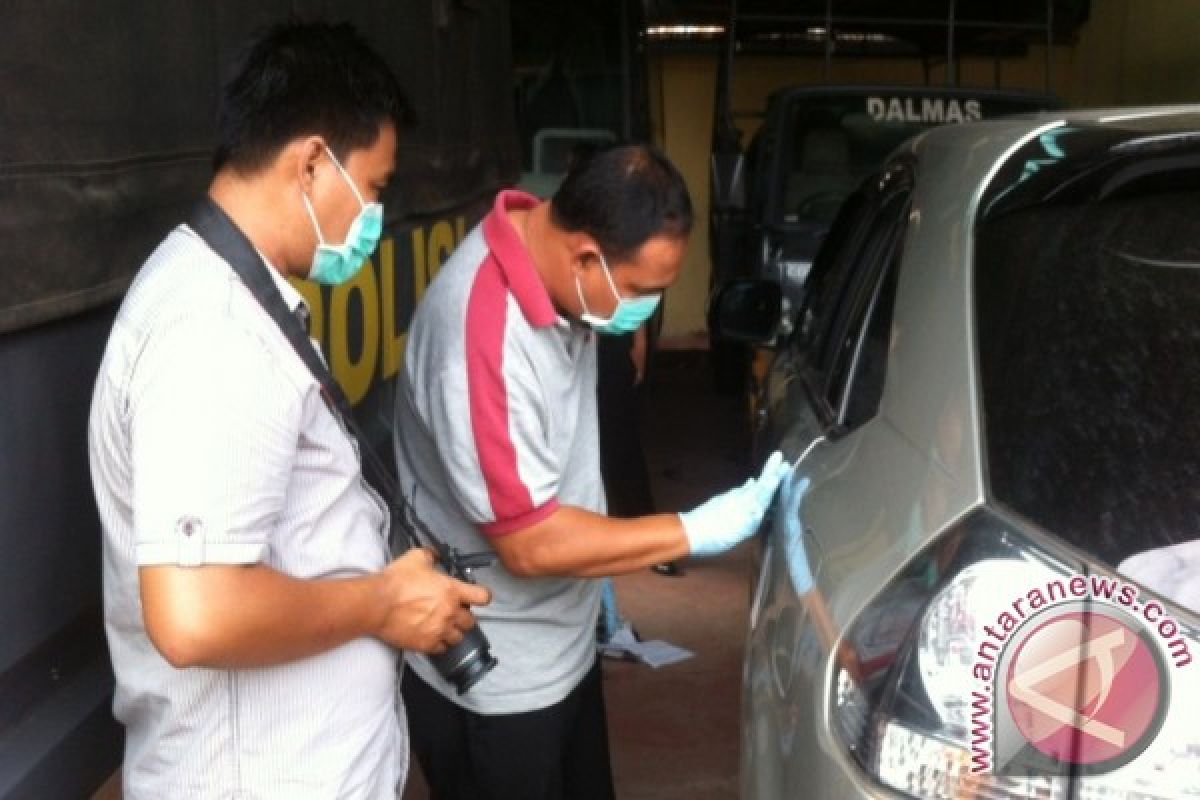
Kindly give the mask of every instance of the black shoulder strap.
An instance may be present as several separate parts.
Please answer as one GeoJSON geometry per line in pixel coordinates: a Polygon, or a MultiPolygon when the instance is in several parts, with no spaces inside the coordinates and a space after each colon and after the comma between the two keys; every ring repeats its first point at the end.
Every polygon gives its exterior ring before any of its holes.
{"type": "Polygon", "coordinates": [[[395,480],[368,444],[356,422],[348,399],[315,349],[299,319],[287,305],[261,256],[244,234],[211,198],[205,197],[194,210],[188,225],[219,255],[229,264],[278,327],[321,386],[324,398],[333,413],[341,418],[344,428],[352,439],[356,439],[365,479],[378,491],[390,508],[393,525],[401,523],[409,539],[413,539],[412,532],[399,512],[400,496],[395,480]]]}
{"type": "Polygon", "coordinates": [[[231,266],[281,331],[320,384],[327,400],[347,422],[353,417],[350,403],[313,346],[300,321],[288,306],[268,272],[269,268],[247,237],[215,202],[207,197],[198,204],[188,224],[218,254],[231,266]]]}

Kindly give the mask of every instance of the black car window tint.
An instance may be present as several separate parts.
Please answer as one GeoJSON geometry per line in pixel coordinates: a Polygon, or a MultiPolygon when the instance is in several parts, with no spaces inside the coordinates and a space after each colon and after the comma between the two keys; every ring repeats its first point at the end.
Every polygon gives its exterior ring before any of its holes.
{"type": "Polygon", "coordinates": [[[1147,174],[1119,189],[1028,205],[984,221],[976,231],[975,306],[987,478],[990,498],[1113,566],[1134,552],[1200,537],[1200,356],[1200,156],[1190,170],[1173,163],[1156,174],[1147,174]]]}
{"type": "Polygon", "coordinates": [[[825,354],[825,343],[829,336],[839,302],[852,271],[863,242],[874,218],[875,197],[861,189],[851,196],[843,207],[817,254],[807,283],[805,303],[801,311],[795,344],[803,351],[810,369],[822,375],[829,367],[825,354]]]}
{"type": "MultiPolygon", "coordinates": [[[[851,283],[840,306],[835,326],[828,345],[832,355],[825,391],[827,405],[836,411],[844,426],[852,367],[864,356],[877,372],[881,355],[875,350],[880,341],[866,337],[868,315],[877,304],[887,267],[896,260],[902,240],[902,233],[908,217],[909,193],[907,187],[890,189],[861,254],[851,283]]],[[[881,346],[886,349],[886,337],[881,346]]],[[[890,308],[886,313],[890,321],[890,308]]]]}
{"type": "Polygon", "coordinates": [[[898,232],[896,244],[880,278],[876,283],[867,312],[867,322],[860,334],[848,383],[843,391],[839,427],[845,430],[852,430],[874,417],[878,410],[883,393],[891,335],[893,313],[901,257],[903,236],[898,232]]]}

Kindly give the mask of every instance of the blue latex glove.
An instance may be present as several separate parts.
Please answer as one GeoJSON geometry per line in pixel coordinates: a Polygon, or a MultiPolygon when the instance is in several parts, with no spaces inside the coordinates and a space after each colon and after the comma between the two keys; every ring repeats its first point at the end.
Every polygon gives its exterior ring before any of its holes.
{"type": "Polygon", "coordinates": [[[797,595],[804,595],[812,589],[814,583],[804,542],[804,534],[799,513],[802,499],[810,484],[810,480],[806,477],[798,481],[786,483],[781,491],[783,497],[785,541],[785,553],[788,569],[797,595]]]}
{"type": "Polygon", "coordinates": [[[756,532],[781,480],[792,468],[777,450],[767,461],[759,477],[750,479],[742,486],[717,495],[698,507],[680,515],[690,546],[692,555],[709,556],[720,554],[735,546],[756,532]]]}
{"type": "Polygon", "coordinates": [[[620,615],[614,583],[610,577],[602,578],[602,617],[603,641],[608,642],[624,624],[620,615]]]}

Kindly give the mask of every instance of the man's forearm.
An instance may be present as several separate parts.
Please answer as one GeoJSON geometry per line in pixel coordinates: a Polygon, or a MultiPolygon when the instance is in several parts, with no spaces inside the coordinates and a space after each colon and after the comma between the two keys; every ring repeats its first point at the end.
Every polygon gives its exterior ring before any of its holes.
{"type": "Polygon", "coordinates": [[[599,577],[626,573],[686,556],[689,552],[688,542],[677,514],[660,514],[630,519],[617,519],[565,505],[541,522],[523,530],[494,538],[493,545],[509,571],[521,576],[570,575],[582,577],[599,577]]]}
{"type": "Polygon", "coordinates": [[[139,568],[144,619],[148,633],[157,648],[173,666],[227,668],[264,666],[283,663],[326,651],[357,638],[372,635],[381,623],[384,608],[377,595],[375,576],[348,579],[298,580],[263,565],[241,566],[208,565],[199,567],[155,566],[139,568]]]}

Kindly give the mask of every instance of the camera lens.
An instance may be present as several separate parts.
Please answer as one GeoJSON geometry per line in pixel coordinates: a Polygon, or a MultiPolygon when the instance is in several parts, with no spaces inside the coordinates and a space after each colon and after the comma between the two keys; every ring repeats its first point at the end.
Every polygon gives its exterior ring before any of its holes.
{"type": "Polygon", "coordinates": [[[492,656],[486,638],[477,625],[465,632],[463,640],[439,655],[430,655],[430,660],[443,678],[454,685],[460,695],[465,693],[499,662],[492,656]]]}

